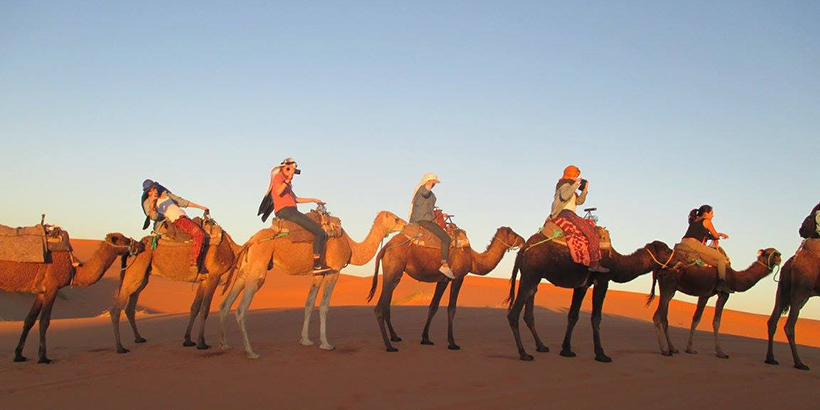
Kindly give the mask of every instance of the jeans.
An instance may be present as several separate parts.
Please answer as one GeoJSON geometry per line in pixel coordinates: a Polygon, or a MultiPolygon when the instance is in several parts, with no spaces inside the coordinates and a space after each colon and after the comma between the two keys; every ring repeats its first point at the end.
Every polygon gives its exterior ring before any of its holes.
{"type": "Polygon", "coordinates": [[[450,237],[445,230],[435,223],[431,221],[420,221],[416,222],[422,227],[426,229],[432,233],[440,239],[441,243],[441,260],[449,263],[449,250],[451,241],[450,237]]]}
{"type": "Polygon", "coordinates": [[[275,213],[275,216],[289,221],[295,223],[310,232],[314,235],[313,246],[313,255],[323,255],[325,250],[326,244],[328,238],[327,234],[320,225],[305,215],[298,211],[297,207],[285,207],[275,213]]]}

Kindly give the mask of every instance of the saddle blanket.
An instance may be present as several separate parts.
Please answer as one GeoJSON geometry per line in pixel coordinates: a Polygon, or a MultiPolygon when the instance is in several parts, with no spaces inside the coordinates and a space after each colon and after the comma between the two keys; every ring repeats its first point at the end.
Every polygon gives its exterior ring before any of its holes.
{"type": "MultiPolygon", "coordinates": [[[[434,248],[440,249],[441,245],[441,240],[434,234],[428,230],[423,228],[417,224],[413,223],[406,226],[401,233],[410,239],[411,243],[418,246],[434,248]]],[[[448,232],[451,239],[450,244],[450,248],[465,248],[470,246],[470,243],[465,231],[461,229],[456,229],[455,232],[448,232]]]]}

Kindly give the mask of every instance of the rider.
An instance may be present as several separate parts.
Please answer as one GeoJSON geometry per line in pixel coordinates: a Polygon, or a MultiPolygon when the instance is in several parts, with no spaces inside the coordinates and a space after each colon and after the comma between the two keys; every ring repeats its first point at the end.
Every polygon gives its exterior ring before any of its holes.
{"type": "Polygon", "coordinates": [[[436,201],[436,197],[432,190],[433,187],[440,182],[436,174],[432,173],[426,173],[420,182],[415,188],[412,200],[412,205],[409,223],[415,223],[431,232],[439,238],[441,242],[441,264],[439,271],[444,275],[450,279],[455,279],[454,273],[449,265],[449,250],[451,241],[450,237],[444,229],[435,223],[435,218],[434,209],[436,201]]]}
{"type": "Polygon", "coordinates": [[[729,235],[717,231],[712,222],[714,215],[714,209],[709,205],[702,205],[701,207],[691,210],[688,217],[689,226],[681,242],[675,247],[691,251],[699,255],[702,261],[711,265],[716,265],[718,272],[718,281],[715,289],[722,292],[731,293],[732,291],[728,286],[726,282],[726,269],[730,262],[727,256],[718,249],[717,244],[719,239],[728,239],[729,235]],[[706,240],[713,240],[713,246],[706,246],[706,240]]]}
{"type": "Polygon", "coordinates": [[[557,183],[553,203],[551,209],[550,218],[562,218],[569,221],[586,237],[589,244],[590,263],[589,270],[593,272],[606,273],[610,270],[600,265],[601,254],[600,249],[600,238],[596,229],[585,220],[576,214],[576,206],[584,203],[589,189],[589,182],[580,178],[580,171],[578,167],[571,165],[565,168],[563,176],[557,183]],[[576,193],[581,189],[581,194],[576,193]]]}
{"type": "Polygon", "coordinates": [[[174,194],[160,184],[147,178],[143,183],[143,192],[141,200],[143,209],[146,216],[143,229],[147,228],[152,219],[156,224],[166,219],[178,228],[192,237],[192,244],[190,258],[189,273],[202,275],[207,273],[199,270],[198,266],[205,235],[201,228],[191,221],[182,209],[188,207],[201,209],[208,213],[208,208],[182,198],[174,194]]]}
{"type": "Polygon", "coordinates": [[[293,175],[301,173],[296,162],[293,158],[287,158],[278,165],[272,168],[270,183],[265,198],[260,206],[259,214],[263,216],[261,220],[265,221],[270,212],[264,209],[268,197],[272,202],[275,216],[295,223],[313,234],[313,274],[317,275],[326,273],[332,270],[326,264],[324,256],[328,235],[320,225],[302,213],[297,210],[297,203],[311,203],[324,204],[321,200],[313,198],[301,198],[296,196],[292,188],[293,175]]]}

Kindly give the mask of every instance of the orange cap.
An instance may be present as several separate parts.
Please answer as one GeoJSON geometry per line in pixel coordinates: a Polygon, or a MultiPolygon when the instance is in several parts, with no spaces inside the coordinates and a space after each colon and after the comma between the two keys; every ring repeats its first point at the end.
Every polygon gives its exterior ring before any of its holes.
{"type": "Polygon", "coordinates": [[[580,170],[577,166],[573,165],[568,165],[564,170],[563,176],[562,179],[573,179],[579,176],[580,174],[580,170]]]}

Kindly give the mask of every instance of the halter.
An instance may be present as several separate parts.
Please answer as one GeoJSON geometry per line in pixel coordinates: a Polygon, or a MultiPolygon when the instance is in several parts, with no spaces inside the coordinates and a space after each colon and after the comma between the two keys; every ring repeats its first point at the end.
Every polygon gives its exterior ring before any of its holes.
{"type": "Polygon", "coordinates": [[[757,260],[755,262],[765,267],[766,267],[766,269],[770,271],[774,271],[774,267],[777,267],[777,271],[774,273],[773,277],[773,281],[775,282],[779,282],[778,278],[777,280],[777,276],[779,273],[780,269],[780,265],[773,265],[771,262],[772,257],[773,257],[775,252],[773,252],[768,255],[767,260],[765,264],[757,260]]]}
{"type": "Polygon", "coordinates": [[[511,245],[507,243],[497,236],[499,235],[498,234],[494,235],[493,240],[497,240],[508,248],[504,251],[507,252],[520,249],[521,245],[511,245]]]}
{"type": "Polygon", "coordinates": [[[653,254],[648,248],[644,248],[648,253],[654,262],[661,266],[662,271],[667,269],[669,264],[672,260],[675,254],[675,250],[673,248],[671,254],[669,258],[665,263],[661,263],[653,254]]]}

